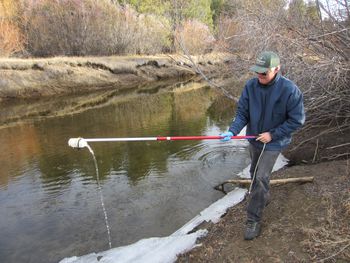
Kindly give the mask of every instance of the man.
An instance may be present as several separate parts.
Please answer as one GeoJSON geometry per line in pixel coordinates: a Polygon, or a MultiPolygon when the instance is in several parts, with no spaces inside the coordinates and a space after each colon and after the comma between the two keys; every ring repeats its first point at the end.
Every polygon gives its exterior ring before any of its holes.
{"type": "Polygon", "coordinates": [[[302,93],[294,83],[280,74],[280,60],[277,54],[269,51],[264,51],[257,57],[256,64],[249,69],[256,73],[257,77],[249,80],[246,84],[239,100],[236,115],[230,127],[228,132],[221,134],[223,142],[231,139],[231,136],[236,135],[247,125],[246,134],[258,136],[255,140],[250,140],[249,149],[251,160],[250,174],[253,181],[252,189],[248,203],[246,228],[244,236],[245,240],[252,240],[260,234],[261,226],[261,222],[263,210],[269,201],[269,184],[271,172],[275,162],[279,154],[291,141],[291,134],[304,124],[305,118],[302,93]]]}

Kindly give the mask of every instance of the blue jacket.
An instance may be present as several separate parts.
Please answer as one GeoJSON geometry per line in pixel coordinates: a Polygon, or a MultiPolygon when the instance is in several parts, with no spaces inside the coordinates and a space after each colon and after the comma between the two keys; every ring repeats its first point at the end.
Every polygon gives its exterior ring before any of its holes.
{"type": "MultiPolygon", "coordinates": [[[[247,125],[246,135],[257,135],[266,132],[270,132],[272,136],[272,141],[267,144],[265,150],[281,150],[291,142],[291,134],[305,123],[305,115],[303,101],[303,95],[297,86],[291,81],[278,73],[273,81],[267,85],[263,85],[258,82],[258,78],[254,78],[248,81],[245,86],[241,96],[239,100],[236,115],[229,129],[235,136],[247,125]]],[[[263,148],[263,143],[255,140],[249,140],[252,144],[259,148],[263,148]]]]}

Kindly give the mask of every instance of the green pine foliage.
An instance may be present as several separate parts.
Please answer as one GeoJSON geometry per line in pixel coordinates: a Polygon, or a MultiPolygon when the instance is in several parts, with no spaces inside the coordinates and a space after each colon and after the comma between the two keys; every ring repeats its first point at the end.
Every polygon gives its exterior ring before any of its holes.
{"type": "Polygon", "coordinates": [[[212,28],[214,27],[214,20],[219,16],[223,6],[225,4],[226,0],[160,0],[120,0],[119,3],[123,5],[129,4],[139,12],[144,13],[160,15],[166,16],[167,18],[175,23],[183,22],[185,20],[196,20],[201,22],[212,28]]]}
{"type": "Polygon", "coordinates": [[[211,28],[213,28],[213,13],[211,9],[211,6],[212,0],[190,0],[188,6],[184,13],[186,18],[189,19],[194,20],[194,19],[199,21],[205,24],[211,28]]]}

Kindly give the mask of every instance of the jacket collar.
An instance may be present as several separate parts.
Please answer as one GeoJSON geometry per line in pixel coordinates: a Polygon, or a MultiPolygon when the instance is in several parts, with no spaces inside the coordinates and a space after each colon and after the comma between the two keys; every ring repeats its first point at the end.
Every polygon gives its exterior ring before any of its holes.
{"type": "Polygon", "coordinates": [[[259,85],[261,85],[263,87],[268,87],[273,86],[277,81],[278,83],[278,81],[281,77],[281,75],[279,71],[275,76],[273,80],[272,80],[267,84],[266,85],[260,84],[258,81],[259,85]]]}

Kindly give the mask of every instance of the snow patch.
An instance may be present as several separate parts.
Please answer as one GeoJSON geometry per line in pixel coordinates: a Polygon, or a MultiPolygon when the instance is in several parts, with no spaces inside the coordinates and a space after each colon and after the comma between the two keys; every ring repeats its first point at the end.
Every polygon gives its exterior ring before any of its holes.
{"type": "Polygon", "coordinates": [[[178,230],[172,234],[172,236],[181,235],[187,234],[204,221],[209,222],[217,223],[220,219],[223,214],[226,213],[227,209],[237,204],[243,200],[247,191],[246,189],[236,188],[220,199],[205,209],[198,215],[178,230]]]}
{"type": "Polygon", "coordinates": [[[183,253],[192,249],[195,245],[197,238],[203,237],[207,234],[207,230],[199,230],[196,232],[191,234],[179,236],[172,236],[157,238],[153,238],[143,239],[131,245],[111,249],[104,252],[97,253],[93,253],[80,257],[72,257],[61,260],[60,263],[114,263],[118,262],[129,263],[170,263],[176,261],[177,255],[183,253]]]}
{"type": "Polygon", "coordinates": [[[168,237],[156,237],[143,239],[131,245],[115,248],[99,253],[92,253],[84,256],[78,257],[75,256],[61,260],[60,263],[132,263],[142,263],[170,263],[175,261],[178,255],[190,250],[196,245],[196,240],[201,237],[205,236],[207,234],[207,230],[199,230],[193,233],[187,234],[204,221],[209,222],[217,223],[228,208],[235,205],[243,200],[247,190],[238,188],[236,188],[204,210],[181,228],[168,237]]]}

